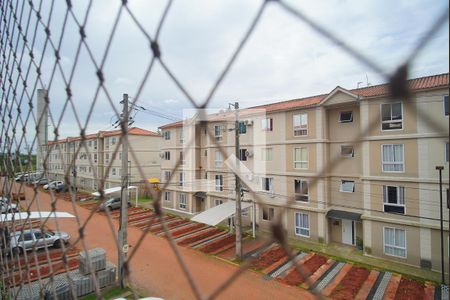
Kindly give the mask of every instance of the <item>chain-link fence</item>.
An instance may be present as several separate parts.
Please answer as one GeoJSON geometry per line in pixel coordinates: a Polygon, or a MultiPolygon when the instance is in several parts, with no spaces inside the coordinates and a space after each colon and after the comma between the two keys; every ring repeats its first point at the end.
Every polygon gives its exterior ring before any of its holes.
{"type": "MultiPolygon", "coordinates": [[[[78,256],[78,251],[88,251],[100,246],[103,234],[108,240],[107,256],[115,265],[118,258],[117,272],[127,284],[132,284],[134,276],[142,276],[133,260],[139,259],[139,263],[145,264],[138,252],[149,235],[157,233],[166,237],[175,258],[176,270],[184,275],[195,297],[201,299],[218,297],[253,265],[257,256],[246,256],[227,278],[223,278],[215,287],[204,290],[191,271],[192,263],[187,261],[172,228],[184,224],[185,220],[175,220],[162,209],[164,193],[185,163],[185,158],[177,157],[174,169],[157,189],[148,179],[160,176],[160,171],[148,171],[159,163],[147,162],[146,153],[155,152],[159,155],[160,151],[139,146],[132,139],[136,136],[146,137],[145,142],[159,144],[151,139],[162,139],[161,135],[149,131],[135,132],[128,128],[130,120],[128,113],[117,107],[117,95],[112,95],[108,87],[109,55],[114,45],[123,18],[138,29],[148,47],[148,56],[140,58],[146,65],[129,105],[127,96],[123,99],[125,108],[135,110],[154,68],[161,68],[179,91],[206,120],[205,112],[242,51],[264,16],[266,10],[277,8],[311,29],[319,36],[333,43],[357,62],[383,77],[389,84],[389,99],[407,99],[410,92],[407,80],[409,66],[421,51],[448,21],[448,7],[436,18],[434,23],[417,41],[406,60],[398,62],[395,72],[390,74],[377,62],[359,51],[305,14],[302,9],[283,1],[262,1],[250,24],[202,101],[189,92],[189,83],[180,79],[165,58],[159,42],[163,33],[163,26],[173,7],[173,1],[167,1],[154,31],[150,32],[130,7],[127,1],[122,1],[108,19],[113,19],[112,25],[101,32],[108,32],[103,52],[88,38],[87,23],[92,21],[93,1],[89,1],[84,8],[71,1],[6,1],[1,1],[1,99],[0,112],[2,124],[0,137],[2,182],[2,229],[1,282],[3,297],[30,298],[37,293],[37,297],[78,297],[82,288],[93,291],[98,298],[103,298],[103,287],[115,280],[114,268],[105,263],[105,254],[100,250],[78,256]],[[130,173],[134,174],[130,184],[141,185],[140,189],[153,195],[150,212],[142,212],[141,230],[138,236],[134,233],[134,245],[129,249],[122,249],[127,230],[122,221],[117,234],[119,213],[108,209],[98,212],[108,203],[106,190],[115,186],[127,187],[130,173]],[[107,100],[118,128],[92,135],[89,130],[100,96],[107,100]],[[89,96],[75,79],[86,71],[95,74],[95,86],[89,96]],[[60,174],[54,179],[62,182],[45,190],[41,187],[50,174],[60,174]],[[68,230],[66,218],[72,217],[76,226],[68,243],[63,231],[68,230]],[[82,201],[92,196],[82,191],[88,187],[98,190],[99,202],[82,201]],[[70,127],[78,129],[79,137],[62,139],[67,135],[64,130],[70,127]],[[81,97],[90,97],[89,107],[81,109],[76,102],[81,97]],[[81,58],[88,62],[90,70],[79,70],[81,58]],[[62,52],[63,46],[68,39],[72,44],[70,52],[62,52]],[[92,222],[97,222],[103,231],[91,231],[92,222]],[[80,172],[90,172],[90,182],[80,177],[80,172]],[[53,137],[47,142],[47,128],[53,128],[53,137]],[[55,97],[59,91],[64,91],[65,99],[55,97]],[[89,283],[81,283],[88,276],[89,283]]],[[[289,244],[283,222],[289,209],[295,206],[296,198],[288,196],[282,210],[270,217],[270,236],[262,248],[278,242],[286,258],[310,287],[314,285],[308,273],[298,262],[299,258],[289,244]]],[[[267,204],[261,193],[250,188],[245,176],[239,173],[246,188],[245,193],[262,207],[267,204]]],[[[308,181],[310,189],[315,186],[317,179],[326,176],[328,170],[339,164],[339,159],[333,159],[308,181]]],[[[419,110],[416,117],[438,132],[446,131],[436,120],[419,110]]],[[[372,129],[379,125],[379,120],[374,120],[354,138],[353,145],[359,145],[372,129]]],[[[229,154],[211,131],[206,132],[224,158],[229,154]]],[[[188,148],[196,143],[194,135],[184,139],[184,147],[188,148]]],[[[127,216],[122,200],[123,221],[137,219],[136,215],[127,216]]],[[[312,288],[308,292],[319,297],[323,296],[321,289],[312,288]]],[[[238,173],[230,159],[229,169],[238,173]]],[[[105,14],[111,13],[111,8],[105,4],[105,14]]],[[[232,114],[228,127],[232,129],[234,114],[232,114]]],[[[234,174],[228,172],[227,179],[234,179],[234,174]]],[[[152,266],[148,264],[146,272],[152,272],[152,266]]],[[[233,186],[227,189],[233,193],[233,186]]],[[[167,268],[173,268],[167,261],[167,268]]]]}

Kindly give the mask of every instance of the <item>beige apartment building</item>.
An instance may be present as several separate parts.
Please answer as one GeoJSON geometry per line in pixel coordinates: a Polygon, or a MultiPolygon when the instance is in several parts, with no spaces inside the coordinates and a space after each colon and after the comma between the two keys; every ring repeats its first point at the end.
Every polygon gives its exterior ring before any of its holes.
{"type": "MultiPolygon", "coordinates": [[[[449,73],[408,80],[412,95],[405,99],[391,99],[386,84],[348,90],[339,86],[326,94],[276,103],[240,110],[240,119],[243,130],[240,135],[241,161],[252,173],[246,178],[264,204],[257,207],[257,225],[260,230],[268,230],[268,225],[278,211],[291,202],[283,220],[289,238],[316,243],[340,243],[355,247],[363,245],[364,254],[437,270],[440,268],[439,185],[437,166],[443,166],[443,201],[449,183],[448,144],[449,125],[448,109],[449,73]],[[254,109],[265,111],[265,115],[245,113],[254,109]]],[[[223,162],[235,151],[234,124],[224,117],[227,113],[210,114],[207,122],[185,121],[162,126],[161,175],[163,181],[171,180],[163,193],[163,206],[168,210],[191,216],[226,201],[235,199],[233,175],[223,162]],[[187,147],[186,131],[193,137],[193,144],[187,147]],[[177,158],[182,158],[183,163],[174,171],[177,158]],[[219,151],[218,144],[226,150],[226,157],[219,151]]],[[[445,247],[448,252],[448,222],[445,222],[445,247]]],[[[243,201],[253,201],[251,194],[245,191],[243,201]]],[[[449,220],[447,208],[444,204],[444,219],[449,220]]]]}
{"type": "Polygon", "coordinates": [[[70,171],[69,177],[73,180],[74,171],[76,171],[76,186],[87,191],[97,190],[101,179],[105,177],[105,184],[104,188],[116,187],[121,185],[121,180],[122,172],[126,172],[130,177],[130,183],[138,182],[143,180],[137,166],[139,165],[147,178],[155,177],[159,178],[160,172],[160,159],[159,155],[161,147],[161,136],[157,133],[143,129],[134,127],[129,129],[129,139],[128,170],[122,170],[122,147],[119,143],[121,132],[120,130],[107,131],[100,131],[94,134],[89,134],[80,149],[81,137],[71,137],[53,142],[49,142],[47,148],[44,152],[44,157],[46,157],[47,151],[50,151],[46,162],[49,179],[64,181],[65,172],[69,169],[70,171]],[[136,160],[131,154],[131,148],[135,154],[136,160]],[[73,165],[72,162],[78,149],[73,165]]]}

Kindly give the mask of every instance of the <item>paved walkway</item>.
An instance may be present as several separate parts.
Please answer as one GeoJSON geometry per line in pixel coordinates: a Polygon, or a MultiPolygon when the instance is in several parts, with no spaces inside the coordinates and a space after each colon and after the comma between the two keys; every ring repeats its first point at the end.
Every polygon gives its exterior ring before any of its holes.
{"type": "MultiPolygon", "coordinates": [[[[132,284],[145,294],[168,299],[191,299],[195,298],[186,277],[183,273],[167,240],[153,235],[148,234],[131,261],[130,265],[132,284]]],[[[296,287],[290,287],[275,281],[265,281],[260,274],[252,271],[246,271],[225,290],[219,295],[218,299],[314,299],[314,296],[306,291],[296,287]]],[[[186,263],[196,283],[204,296],[208,295],[237,270],[236,266],[229,264],[211,256],[207,256],[195,250],[179,247],[180,252],[186,263]]],[[[95,213],[86,226],[84,242],[88,248],[103,247],[107,252],[108,259],[113,262],[117,262],[117,249],[106,217],[95,213]]],[[[78,216],[82,223],[88,218],[90,211],[79,206],[73,207],[70,201],[57,201],[56,206],[57,210],[72,213],[78,216]]],[[[60,230],[70,233],[72,242],[78,237],[78,225],[76,219],[59,219],[60,230]]],[[[140,229],[129,227],[128,238],[131,250],[142,233],[140,229]]],[[[39,202],[40,210],[50,210],[50,196],[46,193],[40,193],[39,202]]],[[[32,192],[31,188],[26,188],[27,199],[32,199],[32,192]]],[[[49,227],[56,229],[54,221],[48,221],[49,227]]],[[[116,231],[118,227],[117,222],[113,220],[116,231]]],[[[77,246],[83,249],[83,244],[77,246]]]]}

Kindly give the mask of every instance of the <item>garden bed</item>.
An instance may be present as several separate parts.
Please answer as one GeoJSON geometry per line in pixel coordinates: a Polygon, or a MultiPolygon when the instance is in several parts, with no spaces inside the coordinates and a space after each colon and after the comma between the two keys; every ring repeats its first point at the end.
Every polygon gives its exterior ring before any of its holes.
{"type": "Polygon", "coordinates": [[[171,233],[172,237],[176,238],[195,230],[198,229],[205,227],[207,226],[205,224],[197,223],[193,223],[192,226],[189,226],[185,227],[175,230],[171,233]]]}
{"type": "Polygon", "coordinates": [[[214,235],[215,234],[222,232],[221,230],[214,228],[212,228],[205,231],[199,233],[192,236],[187,237],[176,243],[182,246],[187,245],[194,242],[199,241],[203,239],[207,238],[214,235]]]}
{"type": "Polygon", "coordinates": [[[402,277],[398,286],[395,296],[394,300],[419,299],[423,299],[424,297],[424,285],[416,281],[402,277]]]}
{"type": "Polygon", "coordinates": [[[234,236],[236,235],[229,235],[224,237],[223,237],[209,243],[199,248],[199,250],[205,253],[210,254],[215,254],[222,251],[226,250],[233,246],[234,246],[236,237],[234,236]]]}
{"type": "MultiPolygon", "coordinates": [[[[323,256],[315,254],[308,260],[299,266],[305,275],[308,277],[319,269],[322,265],[326,263],[327,258],[323,256]]],[[[304,282],[307,278],[303,278],[302,274],[298,272],[296,268],[292,268],[285,277],[279,280],[284,283],[289,285],[294,286],[298,285],[304,282]]]]}
{"type": "Polygon", "coordinates": [[[258,270],[266,268],[274,263],[287,256],[283,248],[279,246],[276,246],[263,253],[257,260],[252,263],[253,268],[258,270]]]}
{"type": "MultiPolygon", "coordinates": [[[[353,299],[356,295],[363,284],[367,279],[369,275],[370,271],[368,269],[361,267],[353,266],[350,270],[344,277],[331,294],[331,298],[334,299],[344,300],[347,299],[353,299]]],[[[421,299],[421,297],[415,299],[421,299]]]]}
{"type": "MultiPolygon", "coordinates": [[[[180,219],[168,224],[167,225],[167,226],[169,229],[173,227],[175,227],[179,225],[188,223],[189,221],[182,219],[180,219]]],[[[157,226],[156,226],[150,230],[153,233],[159,233],[163,231],[164,230],[162,224],[157,226]]]]}

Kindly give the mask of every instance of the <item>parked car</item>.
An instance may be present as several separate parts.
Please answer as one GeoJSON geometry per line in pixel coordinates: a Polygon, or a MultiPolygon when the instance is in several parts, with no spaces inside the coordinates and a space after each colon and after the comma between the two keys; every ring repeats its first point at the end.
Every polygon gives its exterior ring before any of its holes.
{"type": "MultiPolygon", "coordinates": [[[[121,198],[119,197],[112,197],[107,200],[99,206],[99,210],[106,210],[106,209],[110,210],[117,209],[121,207],[121,198]]],[[[128,201],[128,207],[131,207],[131,203],[132,202],[128,201]]]]}
{"type": "Polygon", "coordinates": [[[16,183],[17,182],[21,182],[25,181],[25,179],[28,175],[29,174],[25,174],[21,173],[23,174],[17,174],[15,178],[16,183]]]}
{"type": "Polygon", "coordinates": [[[16,212],[18,211],[18,207],[17,204],[11,203],[11,202],[8,198],[2,197],[0,197],[0,211],[2,214],[5,213],[11,213],[16,212]]]}
{"type": "Polygon", "coordinates": [[[57,185],[60,185],[64,183],[61,181],[53,181],[43,186],[44,190],[55,189],[57,185]]]}
{"type": "Polygon", "coordinates": [[[62,243],[68,243],[70,236],[68,233],[57,231],[46,231],[44,232],[39,229],[30,229],[21,231],[11,233],[10,246],[13,250],[19,253],[30,250],[34,247],[37,249],[44,248],[45,246],[50,247],[54,247],[58,248],[61,247],[62,243]]]}
{"type": "Polygon", "coordinates": [[[49,183],[49,180],[46,178],[41,178],[36,180],[32,183],[35,185],[45,185],[49,183]]]}
{"type": "Polygon", "coordinates": [[[67,192],[69,188],[68,185],[65,184],[61,182],[61,183],[56,184],[55,188],[54,186],[54,191],[58,193],[61,192],[67,192]]]}

